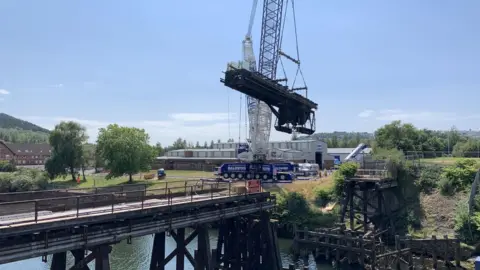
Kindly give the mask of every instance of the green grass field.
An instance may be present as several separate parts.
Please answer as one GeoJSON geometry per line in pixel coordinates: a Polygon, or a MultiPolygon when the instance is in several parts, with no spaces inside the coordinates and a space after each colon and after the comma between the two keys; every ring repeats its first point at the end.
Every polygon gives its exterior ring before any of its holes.
{"type": "Polygon", "coordinates": [[[476,162],[480,162],[480,158],[467,158],[449,157],[440,157],[438,158],[429,158],[421,159],[421,162],[433,164],[446,165],[450,165],[454,164],[457,160],[462,159],[472,159],[478,161],[476,162]]]}
{"type": "MultiPolygon", "coordinates": [[[[201,178],[209,178],[213,177],[213,172],[179,170],[170,170],[166,172],[167,176],[165,180],[157,180],[156,171],[152,171],[148,173],[142,173],[133,176],[133,184],[145,184],[149,186],[149,188],[155,188],[159,186],[164,186],[165,181],[174,182],[181,182],[185,180],[201,178]],[[145,174],[155,174],[154,179],[147,180],[143,179],[145,174]]],[[[86,175],[86,181],[82,181],[79,183],[72,181],[70,177],[63,178],[61,177],[53,180],[51,185],[55,188],[80,188],[103,187],[128,184],[128,176],[124,176],[116,178],[108,179],[105,178],[106,174],[94,174],[92,175],[86,175]]]]}

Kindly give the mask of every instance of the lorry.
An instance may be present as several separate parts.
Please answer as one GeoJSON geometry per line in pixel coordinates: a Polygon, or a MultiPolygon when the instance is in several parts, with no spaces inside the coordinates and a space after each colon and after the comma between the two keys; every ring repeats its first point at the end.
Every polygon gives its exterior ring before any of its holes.
{"type": "Polygon", "coordinates": [[[251,166],[255,166],[254,164],[247,162],[243,162],[239,163],[225,163],[218,167],[217,170],[216,175],[224,179],[255,179],[264,181],[291,181],[295,179],[295,175],[294,172],[295,168],[295,164],[291,162],[273,163],[265,163],[260,165],[260,169],[253,173],[251,166]]]}

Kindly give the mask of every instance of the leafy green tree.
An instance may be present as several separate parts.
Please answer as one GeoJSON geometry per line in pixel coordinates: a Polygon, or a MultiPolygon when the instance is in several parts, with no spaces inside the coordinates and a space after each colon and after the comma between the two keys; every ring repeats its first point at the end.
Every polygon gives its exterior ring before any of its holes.
{"type": "Polygon", "coordinates": [[[94,167],[95,163],[95,158],[96,146],[93,144],[87,143],[83,145],[83,159],[81,168],[82,170],[83,180],[86,181],[85,173],[85,169],[88,168],[94,167]]]}
{"type": "Polygon", "coordinates": [[[163,156],[164,155],[166,151],[165,152],[165,148],[163,148],[160,142],[157,142],[155,146],[155,150],[157,155],[159,156],[163,156]]]}
{"type": "Polygon", "coordinates": [[[205,149],[209,148],[208,147],[208,144],[205,140],[203,147],[205,149]]]}
{"type": "Polygon", "coordinates": [[[62,122],[55,126],[54,130],[50,133],[49,142],[52,148],[52,154],[50,159],[45,163],[45,168],[51,178],[53,178],[59,175],[65,175],[70,174],[74,182],[75,180],[75,169],[82,167],[84,160],[84,151],[83,146],[88,139],[85,128],[76,122],[70,121],[66,122],[62,122]]]}
{"type": "Polygon", "coordinates": [[[149,170],[152,162],[155,157],[155,149],[149,145],[149,135],[142,129],[127,127],[122,127],[116,124],[112,124],[105,128],[100,129],[97,141],[97,148],[101,156],[105,161],[105,168],[111,172],[107,175],[107,178],[118,177],[127,174],[129,177],[129,182],[133,181],[132,176],[139,172],[149,170]]]}
{"type": "Polygon", "coordinates": [[[172,150],[184,149],[188,147],[187,146],[186,140],[181,139],[183,138],[180,138],[176,139],[171,147],[172,150]]]}

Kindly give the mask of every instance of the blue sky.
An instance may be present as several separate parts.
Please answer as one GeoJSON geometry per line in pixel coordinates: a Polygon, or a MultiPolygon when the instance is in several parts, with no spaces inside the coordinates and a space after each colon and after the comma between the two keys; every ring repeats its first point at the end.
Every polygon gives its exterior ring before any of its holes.
{"type": "MultiPolygon", "coordinates": [[[[99,127],[114,123],[146,128],[153,142],[170,143],[180,135],[190,141],[207,141],[231,137],[238,138],[240,121],[242,140],[245,134],[240,116],[240,94],[223,86],[219,81],[228,61],[236,61],[241,59],[241,42],[247,29],[251,2],[243,0],[175,1],[144,0],[140,1],[85,0],[81,1],[49,0],[1,0],[0,8],[0,111],[51,128],[60,120],[75,120],[85,125],[93,141],[99,127]]],[[[449,1],[445,0],[344,0],[335,1],[301,0],[296,5],[302,67],[309,90],[309,97],[319,104],[317,115],[317,131],[371,131],[394,119],[411,122],[420,127],[447,129],[453,125],[463,129],[479,130],[480,63],[480,2],[476,0],[449,1]]],[[[282,49],[294,56],[294,44],[290,16],[282,49]]],[[[258,56],[260,17],[258,13],[253,37],[258,56]]],[[[289,139],[287,135],[273,131],[272,140],[289,139]]]]}

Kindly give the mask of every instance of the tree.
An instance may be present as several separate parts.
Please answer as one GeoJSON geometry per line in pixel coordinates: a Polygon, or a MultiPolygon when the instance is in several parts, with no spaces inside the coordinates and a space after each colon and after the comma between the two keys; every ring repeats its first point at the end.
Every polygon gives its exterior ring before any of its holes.
{"type": "Polygon", "coordinates": [[[90,167],[90,168],[95,166],[95,161],[96,157],[95,152],[96,154],[96,146],[92,144],[87,143],[83,145],[83,153],[82,166],[81,166],[83,178],[84,182],[86,180],[85,173],[85,169],[90,167]]]}
{"type": "Polygon", "coordinates": [[[228,143],[232,143],[235,141],[233,140],[235,139],[231,138],[227,140],[228,143]]]}
{"type": "Polygon", "coordinates": [[[196,147],[197,149],[202,147],[200,147],[200,144],[198,140],[195,145],[195,149],[196,147]]]}
{"type": "Polygon", "coordinates": [[[105,128],[100,129],[97,141],[97,148],[101,156],[105,161],[105,166],[110,172],[107,176],[107,178],[118,177],[128,173],[129,178],[129,182],[133,182],[133,175],[141,171],[148,171],[152,162],[155,157],[155,149],[149,145],[149,135],[142,129],[126,127],[122,127],[116,124],[112,124],[105,128]]]}
{"type": "Polygon", "coordinates": [[[205,140],[203,148],[206,149],[208,148],[208,144],[205,140]]]}
{"type": "Polygon", "coordinates": [[[54,130],[50,133],[49,142],[52,148],[52,154],[50,159],[45,163],[45,168],[51,178],[53,178],[59,175],[65,175],[70,174],[74,182],[75,180],[75,169],[82,166],[84,159],[84,151],[83,146],[88,139],[85,127],[73,121],[63,122],[55,126],[54,130]]]}
{"type": "Polygon", "coordinates": [[[210,144],[210,149],[213,149],[214,147],[214,141],[212,140],[210,144]]]}
{"type": "Polygon", "coordinates": [[[186,141],[181,138],[177,138],[179,139],[176,139],[171,148],[172,148],[172,150],[184,149],[188,146],[187,145],[186,141]]]}
{"type": "Polygon", "coordinates": [[[163,156],[164,155],[166,151],[165,152],[165,148],[163,148],[160,142],[157,142],[155,146],[155,150],[157,155],[159,156],[163,156]]]}

